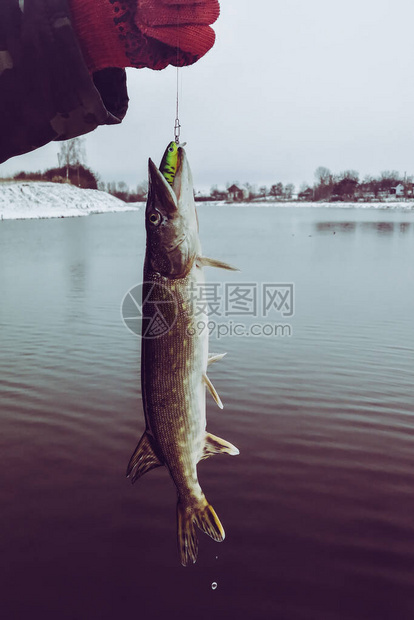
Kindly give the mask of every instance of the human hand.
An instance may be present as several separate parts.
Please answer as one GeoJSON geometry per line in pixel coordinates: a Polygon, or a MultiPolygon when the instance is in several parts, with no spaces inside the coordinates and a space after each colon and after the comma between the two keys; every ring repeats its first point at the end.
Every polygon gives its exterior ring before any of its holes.
{"type": "Polygon", "coordinates": [[[69,0],[74,24],[86,62],[91,72],[110,67],[126,67],[147,68],[159,70],[169,65],[180,66],[193,64],[211,49],[215,40],[215,34],[211,26],[219,16],[220,9],[218,0],[69,0]]]}
{"type": "MultiPolygon", "coordinates": [[[[138,0],[138,7],[134,18],[135,22],[141,33],[172,48],[176,52],[171,54],[168,64],[176,65],[191,64],[200,58],[210,50],[215,40],[215,34],[210,25],[214,23],[220,14],[219,0],[203,0],[196,2],[192,0],[138,0]]],[[[157,45],[153,43],[155,57],[157,45]]]]}

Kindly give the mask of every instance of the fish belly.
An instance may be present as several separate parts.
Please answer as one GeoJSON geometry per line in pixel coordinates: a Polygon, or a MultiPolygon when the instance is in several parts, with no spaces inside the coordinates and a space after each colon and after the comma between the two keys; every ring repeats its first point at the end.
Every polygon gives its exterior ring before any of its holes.
{"type": "Polygon", "coordinates": [[[194,298],[198,286],[204,282],[202,269],[194,266],[189,275],[182,279],[172,280],[144,272],[144,281],[161,284],[169,290],[176,300],[176,319],[169,331],[156,338],[146,338],[142,340],[142,383],[144,407],[147,428],[156,441],[163,461],[169,470],[177,488],[179,495],[189,495],[200,496],[201,490],[198,483],[196,466],[201,456],[205,442],[206,424],[206,398],[203,377],[207,367],[208,345],[207,316],[203,313],[198,314],[194,298]]]}

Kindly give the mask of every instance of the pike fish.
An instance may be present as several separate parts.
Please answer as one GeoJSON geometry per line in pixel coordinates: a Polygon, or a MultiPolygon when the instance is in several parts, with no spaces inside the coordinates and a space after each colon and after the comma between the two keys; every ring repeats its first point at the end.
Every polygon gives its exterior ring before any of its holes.
{"type": "Polygon", "coordinates": [[[177,538],[181,563],[185,566],[196,561],[198,549],[197,527],[218,542],[224,541],[225,533],[217,514],[207,500],[198,481],[197,462],[221,452],[236,456],[240,452],[234,445],[206,431],[206,387],[220,408],[224,407],[207,374],[207,366],[221,359],[225,355],[208,355],[208,329],[200,329],[200,320],[207,322],[207,316],[196,315],[193,302],[194,288],[204,283],[204,266],[212,266],[228,269],[235,269],[225,263],[202,256],[199,238],[192,177],[185,150],[179,146],[177,169],[171,186],[153,162],[149,159],[149,191],[145,214],[147,239],[143,283],[143,336],[146,329],[145,323],[161,317],[164,324],[172,326],[155,337],[142,337],[141,379],[146,428],[129,462],[126,475],[134,482],[151,469],[164,465],[169,472],[177,489],[177,538]]]}

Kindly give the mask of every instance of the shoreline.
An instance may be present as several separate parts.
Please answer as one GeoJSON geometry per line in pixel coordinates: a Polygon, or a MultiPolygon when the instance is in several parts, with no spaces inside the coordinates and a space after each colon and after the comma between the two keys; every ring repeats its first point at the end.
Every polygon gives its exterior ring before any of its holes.
{"type": "Polygon", "coordinates": [[[258,207],[273,208],[315,208],[338,209],[349,209],[386,210],[390,211],[394,210],[409,211],[414,211],[414,201],[406,202],[395,201],[383,202],[324,202],[288,201],[284,202],[272,201],[238,202],[217,201],[196,201],[196,207],[201,205],[212,206],[228,207],[232,208],[237,207],[250,207],[254,208],[258,207]]]}
{"type": "MultiPolygon", "coordinates": [[[[145,206],[145,202],[133,203],[126,203],[108,193],[97,190],[79,188],[69,184],[60,184],[49,182],[32,181],[28,182],[4,182],[0,184],[0,222],[8,220],[49,219],[77,217],[107,213],[120,213],[137,211],[145,206]]],[[[249,208],[306,209],[347,210],[351,209],[389,211],[414,212],[414,201],[339,202],[274,201],[268,200],[249,202],[209,201],[196,201],[196,206],[202,208],[216,207],[225,208],[249,208]]]]}
{"type": "Polygon", "coordinates": [[[43,219],[77,217],[105,213],[114,213],[138,211],[143,203],[126,203],[111,195],[98,190],[79,188],[69,184],[61,184],[49,182],[31,181],[29,182],[5,182],[0,184],[0,221],[31,219],[43,219]]]}

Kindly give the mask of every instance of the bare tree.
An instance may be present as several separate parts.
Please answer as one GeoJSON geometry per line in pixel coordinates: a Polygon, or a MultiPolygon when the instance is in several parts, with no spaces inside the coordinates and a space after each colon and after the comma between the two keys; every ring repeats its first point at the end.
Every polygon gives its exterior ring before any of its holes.
{"type": "Polygon", "coordinates": [[[121,193],[127,193],[129,190],[129,188],[125,181],[119,181],[117,185],[117,191],[121,193]]]}
{"type": "Polygon", "coordinates": [[[248,182],[247,182],[243,184],[243,186],[245,189],[247,194],[247,198],[248,200],[252,200],[257,195],[257,191],[256,186],[251,184],[248,182]]]}
{"type": "Polygon", "coordinates": [[[393,170],[391,171],[382,171],[380,177],[380,190],[383,191],[390,192],[392,188],[398,185],[401,181],[401,177],[398,171],[393,170]]]}
{"type": "Polygon", "coordinates": [[[85,138],[77,137],[70,140],[60,142],[60,149],[58,155],[59,167],[66,167],[66,177],[68,180],[69,174],[69,166],[78,167],[78,178],[79,176],[79,166],[84,165],[86,161],[85,138]]]}
{"type": "Polygon", "coordinates": [[[276,183],[278,184],[273,184],[270,189],[270,194],[275,197],[281,197],[283,194],[283,184],[280,182],[276,183]]]}
{"type": "Polygon", "coordinates": [[[341,173],[340,172],[339,178],[340,176],[339,180],[346,179],[354,181],[358,183],[359,181],[359,172],[355,170],[351,169],[352,170],[346,170],[341,173]]]}
{"type": "Polygon", "coordinates": [[[293,195],[295,188],[294,184],[290,183],[285,186],[285,195],[287,199],[291,199],[293,195]]]}
{"type": "Polygon", "coordinates": [[[333,180],[333,176],[331,172],[328,168],[321,166],[315,170],[315,177],[317,181],[320,185],[329,185],[333,180]]]}
{"type": "Polygon", "coordinates": [[[401,179],[400,173],[398,171],[394,170],[390,171],[382,171],[380,175],[381,180],[384,179],[391,179],[396,181],[401,179]]]}
{"type": "Polygon", "coordinates": [[[210,190],[210,196],[213,200],[217,200],[220,193],[217,185],[213,185],[210,190]]]}
{"type": "Polygon", "coordinates": [[[146,200],[148,192],[148,181],[144,181],[137,185],[137,195],[140,201],[141,200],[146,200]]]}

